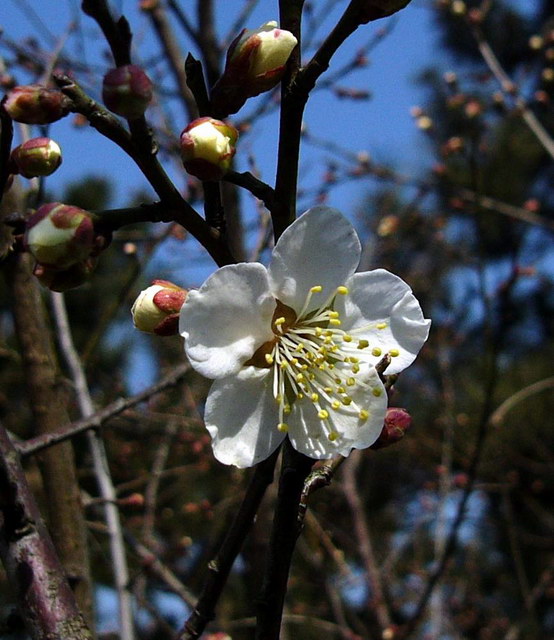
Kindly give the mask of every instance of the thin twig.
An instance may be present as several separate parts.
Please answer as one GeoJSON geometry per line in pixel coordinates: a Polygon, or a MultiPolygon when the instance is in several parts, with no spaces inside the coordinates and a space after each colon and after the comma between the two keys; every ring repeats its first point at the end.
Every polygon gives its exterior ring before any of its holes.
{"type": "Polygon", "coordinates": [[[216,606],[227,580],[229,573],[236,558],[253,523],[266,489],[273,480],[274,469],[279,452],[278,450],[265,460],[257,465],[239,509],[216,556],[208,565],[208,572],[201,595],[195,607],[178,636],[178,640],[197,640],[202,634],[207,624],[213,619],[216,606]]]}
{"type": "Polygon", "coordinates": [[[25,457],[34,454],[58,443],[72,438],[76,435],[91,429],[100,428],[104,423],[128,409],[177,384],[191,369],[189,364],[185,363],[174,369],[157,383],[137,394],[128,398],[120,398],[85,419],[73,422],[47,434],[30,439],[17,445],[17,449],[21,456],[25,457]]]}
{"type": "MultiPolygon", "coordinates": [[[[101,497],[104,501],[104,512],[109,534],[109,543],[119,610],[120,633],[122,640],[135,640],[131,594],[129,590],[129,574],[119,510],[116,503],[117,495],[112,481],[106,452],[102,438],[98,432],[90,430],[86,433],[93,460],[95,475],[101,497]]],[[[68,318],[63,293],[51,292],[51,299],[59,344],[71,376],[81,416],[87,418],[94,414],[94,407],[81,361],[74,345],[68,318]]]]}

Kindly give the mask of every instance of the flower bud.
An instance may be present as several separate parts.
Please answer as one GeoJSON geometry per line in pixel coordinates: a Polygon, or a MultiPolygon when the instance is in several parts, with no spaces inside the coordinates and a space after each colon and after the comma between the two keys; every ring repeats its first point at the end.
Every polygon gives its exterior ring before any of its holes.
{"type": "Polygon", "coordinates": [[[55,141],[46,137],[40,137],[28,140],[13,150],[10,158],[17,168],[19,173],[26,178],[51,175],[62,163],[61,149],[55,141]]]}
{"type": "Polygon", "coordinates": [[[56,89],[50,89],[38,84],[18,86],[9,92],[4,101],[4,109],[13,120],[27,124],[46,124],[54,122],[65,116],[69,111],[69,100],[62,92],[56,89]]]}
{"type": "Polygon", "coordinates": [[[410,428],[412,423],[412,419],[409,413],[404,408],[388,407],[386,413],[383,429],[376,442],[369,448],[374,449],[379,449],[384,448],[396,443],[403,438],[405,434],[410,428]]]}
{"type": "Polygon", "coordinates": [[[152,99],[152,82],[146,74],[140,67],[133,65],[126,65],[110,70],[104,77],[102,94],[105,105],[113,112],[128,119],[136,119],[142,116],[152,99]]]}
{"type": "Polygon", "coordinates": [[[95,236],[92,217],[88,212],[80,208],[59,203],[51,203],[41,206],[26,222],[26,228],[24,236],[24,245],[40,264],[51,269],[65,269],[88,258],[94,247],[94,240],[95,236]]]}
{"type": "Polygon", "coordinates": [[[96,261],[93,259],[88,259],[72,265],[65,269],[58,269],[49,267],[39,263],[36,264],[33,272],[41,284],[53,291],[62,292],[78,287],[86,281],[96,266],[96,261]]]}
{"type": "Polygon", "coordinates": [[[178,335],[179,312],[186,299],[187,291],[169,281],[161,280],[154,280],[151,286],[141,292],[132,307],[131,311],[135,328],[142,331],[162,336],[178,335]]]}
{"type": "Polygon", "coordinates": [[[224,73],[214,87],[212,94],[212,102],[217,112],[234,113],[238,111],[247,99],[269,90],[276,86],[283,76],[286,64],[298,41],[291,32],[279,29],[276,21],[270,21],[253,30],[244,29],[229,47],[224,73]]]}
{"type": "Polygon", "coordinates": [[[219,180],[226,172],[236,151],[235,147],[238,137],[238,132],[232,125],[207,117],[195,119],[181,133],[180,141],[183,164],[187,172],[203,180],[219,180]]]}

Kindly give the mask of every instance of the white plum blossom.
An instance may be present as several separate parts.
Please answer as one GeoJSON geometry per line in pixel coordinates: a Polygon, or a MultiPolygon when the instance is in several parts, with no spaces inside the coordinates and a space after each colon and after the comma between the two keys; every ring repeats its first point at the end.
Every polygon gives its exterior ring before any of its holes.
{"type": "Polygon", "coordinates": [[[387,353],[391,359],[387,374],[398,373],[411,364],[428,336],[430,321],[424,318],[419,304],[406,282],[384,269],[355,273],[361,254],[361,245],[353,226],[336,209],[320,206],[308,210],[288,227],[277,242],[268,268],[258,263],[243,263],[221,267],[196,291],[190,291],[181,311],[180,330],[191,365],[204,376],[214,380],[205,407],[205,423],[210,433],[215,457],[223,463],[247,468],[268,457],[287,436],[297,451],[317,460],[372,446],[382,430],[387,404],[387,394],[375,366],[387,353]]]}

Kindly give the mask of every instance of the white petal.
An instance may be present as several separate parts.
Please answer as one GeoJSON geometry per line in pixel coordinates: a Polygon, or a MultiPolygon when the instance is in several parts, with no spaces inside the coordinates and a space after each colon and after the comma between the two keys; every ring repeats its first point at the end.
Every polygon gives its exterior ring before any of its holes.
{"type": "Polygon", "coordinates": [[[256,263],[242,263],[222,267],[209,277],[198,291],[190,291],[181,310],[179,331],[185,339],[185,349],[192,366],[205,377],[218,379],[237,372],[246,361],[251,358],[257,348],[273,337],[271,322],[276,303],[269,291],[267,271],[263,265],[256,263]]]}
{"type": "Polygon", "coordinates": [[[354,272],[359,262],[361,250],[359,239],[352,225],[338,210],[323,206],[317,206],[307,211],[285,230],[275,247],[269,269],[270,286],[275,297],[298,312],[303,307],[307,294],[313,286],[323,285],[323,292],[313,296],[312,303],[308,309],[313,309],[324,301],[337,286],[343,285],[354,272]]]}
{"type": "Polygon", "coordinates": [[[420,305],[407,284],[399,277],[382,269],[355,274],[348,283],[349,295],[338,297],[336,307],[341,314],[342,328],[356,338],[369,340],[369,347],[360,352],[360,357],[374,365],[386,353],[395,354],[385,373],[389,374],[398,373],[411,364],[427,338],[431,321],[424,318],[420,305]]]}
{"type": "Polygon", "coordinates": [[[242,369],[238,376],[231,376],[214,382],[207,399],[205,414],[206,426],[212,437],[212,445],[215,457],[224,464],[230,464],[242,468],[251,466],[267,458],[277,447],[286,435],[278,431],[278,407],[271,390],[271,373],[269,369],[262,369],[249,366],[242,369]]]}
{"type": "Polygon", "coordinates": [[[306,398],[301,401],[296,401],[287,420],[289,427],[288,434],[294,449],[312,458],[324,459],[339,455],[347,456],[352,449],[365,449],[376,441],[383,428],[387,404],[387,396],[383,385],[372,366],[363,377],[363,382],[366,386],[357,385],[348,392],[353,401],[352,405],[335,410],[329,409],[330,418],[323,423],[317,416],[317,410],[312,402],[306,398]],[[336,440],[329,440],[328,435],[331,430],[340,434],[336,440]],[[360,409],[365,409],[369,415],[365,420],[359,418],[360,409]]]}

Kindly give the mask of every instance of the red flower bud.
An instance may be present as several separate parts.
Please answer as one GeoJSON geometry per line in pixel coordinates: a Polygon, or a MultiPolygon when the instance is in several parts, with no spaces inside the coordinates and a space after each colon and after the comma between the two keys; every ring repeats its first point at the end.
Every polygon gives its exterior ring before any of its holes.
{"type": "Polygon", "coordinates": [[[389,407],[386,412],[383,429],[378,439],[370,448],[375,449],[384,448],[396,443],[403,438],[405,434],[410,428],[412,423],[412,419],[410,415],[405,409],[401,408],[389,407]]]}
{"type": "Polygon", "coordinates": [[[140,67],[133,65],[125,65],[111,70],[104,76],[102,93],[104,102],[111,111],[128,119],[135,119],[141,117],[152,100],[152,82],[146,74],[140,67]]]}
{"type": "Polygon", "coordinates": [[[18,122],[29,124],[46,124],[54,122],[65,116],[69,111],[69,100],[62,92],[56,89],[50,89],[38,84],[18,86],[8,93],[4,101],[4,109],[12,119],[18,122]]]}

